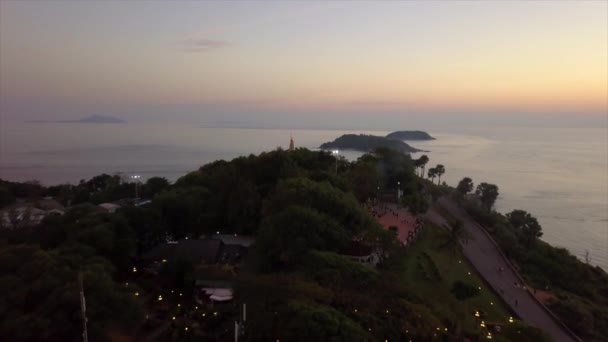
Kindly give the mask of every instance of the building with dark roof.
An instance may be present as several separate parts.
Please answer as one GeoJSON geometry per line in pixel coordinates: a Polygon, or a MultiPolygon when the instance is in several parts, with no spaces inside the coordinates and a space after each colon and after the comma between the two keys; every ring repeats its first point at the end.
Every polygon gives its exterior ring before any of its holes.
{"type": "Polygon", "coordinates": [[[240,244],[230,244],[226,243],[221,239],[209,238],[203,239],[183,239],[178,241],[174,241],[158,245],[146,252],[141,256],[141,260],[147,262],[166,262],[170,260],[181,260],[188,261],[194,264],[214,264],[218,263],[225,264],[230,264],[238,262],[246,253],[248,248],[240,244]]]}
{"type": "Polygon", "coordinates": [[[183,239],[175,242],[170,242],[156,246],[145,253],[140,258],[145,261],[182,260],[191,262],[194,264],[212,264],[217,263],[223,243],[221,240],[211,239],[183,239]]]}

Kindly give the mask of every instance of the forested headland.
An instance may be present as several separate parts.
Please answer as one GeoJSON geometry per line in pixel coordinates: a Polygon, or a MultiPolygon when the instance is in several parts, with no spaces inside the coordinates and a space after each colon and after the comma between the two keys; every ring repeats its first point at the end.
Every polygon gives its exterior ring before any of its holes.
{"type": "Polygon", "coordinates": [[[427,223],[414,246],[403,248],[391,230],[382,228],[365,207],[371,202],[402,192],[396,203],[416,214],[424,213],[439,196],[453,196],[487,227],[532,285],[551,288],[555,300],[548,305],[581,335],[595,342],[606,336],[606,304],[608,280],[604,271],[581,262],[562,249],[556,249],[539,240],[542,231],[525,211],[502,215],[492,211],[499,187],[484,182],[473,192],[472,180],[452,189],[439,181],[446,169],[441,164],[430,168],[433,178],[428,180],[424,171],[429,157],[416,159],[389,148],[379,148],[353,162],[326,152],[299,148],[292,151],[278,150],[205,165],[171,183],[157,176],[140,183],[117,175],[100,175],[73,185],[44,186],[36,182],[0,182],[0,211],[5,215],[0,232],[0,285],[3,290],[0,335],[12,341],[81,341],[82,327],[79,274],[85,295],[90,340],[110,340],[119,336],[133,340],[152,338],[165,341],[224,340],[233,338],[234,322],[242,318],[242,304],[247,303],[247,322],[242,331],[241,341],[327,341],[375,341],[430,340],[459,341],[464,337],[483,338],[492,326],[504,327],[494,339],[505,341],[543,341],[549,338],[539,330],[522,324],[510,311],[471,268],[459,248],[461,228],[444,229],[427,223]],[[198,240],[220,235],[253,237],[255,242],[238,262],[193,263],[186,258],[164,259],[152,273],[143,256],[170,241],[198,240]],[[230,284],[235,298],[229,303],[210,305],[196,302],[198,282],[230,284]],[[376,268],[356,262],[344,254],[354,240],[366,244],[383,256],[376,268]],[[50,198],[65,207],[48,213],[38,224],[28,224],[23,217],[37,213],[50,198]],[[480,327],[476,314],[483,316],[489,327],[480,327]],[[108,203],[115,204],[113,211],[99,205],[108,203]],[[21,207],[32,208],[30,213],[17,210],[21,207]]]}

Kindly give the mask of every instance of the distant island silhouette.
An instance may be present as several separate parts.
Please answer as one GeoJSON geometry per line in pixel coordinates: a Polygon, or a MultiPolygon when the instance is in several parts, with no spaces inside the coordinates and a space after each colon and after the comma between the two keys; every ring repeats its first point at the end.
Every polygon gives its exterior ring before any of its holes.
{"type": "Polygon", "coordinates": [[[28,123],[125,123],[128,122],[122,119],[110,116],[96,115],[93,115],[76,120],[37,120],[25,121],[28,123]]]}
{"type": "Polygon", "coordinates": [[[334,141],[324,143],[319,147],[324,150],[333,149],[345,149],[356,150],[365,152],[369,152],[379,148],[385,147],[402,152],[408,153],[415,152],[419,152],[422,151],[413,147],[400,140],[392,139],[386,137],[361,134],[358,135],[354,134],[345,134],[335,139],[334,141]]]}
{"type": "Polygon", "coordinates": [[[387,134],[386,138],[392,139],[403,140],[434,140],[436,139],[426,132],[422,131],[397,131],[387,134]]]}

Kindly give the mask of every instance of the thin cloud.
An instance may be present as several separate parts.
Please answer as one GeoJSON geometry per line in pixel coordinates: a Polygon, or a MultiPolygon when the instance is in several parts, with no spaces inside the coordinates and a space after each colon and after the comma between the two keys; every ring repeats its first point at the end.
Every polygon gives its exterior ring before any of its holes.
{"type": "Polygon", "coordinates": [[[180,46],[180,50],[187,52],[207,52],[225,47],[230,45],[230,43],[226,41],[210,39],[206,38],[190,38],[192,39],[187,39],[181,42],[180,46]]]}

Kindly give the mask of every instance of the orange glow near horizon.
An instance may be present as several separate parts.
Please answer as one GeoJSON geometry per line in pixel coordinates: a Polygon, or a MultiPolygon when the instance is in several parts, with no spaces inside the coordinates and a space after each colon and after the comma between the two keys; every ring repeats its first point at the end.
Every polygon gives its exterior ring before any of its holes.
{"type": "Polygon", "coordinates": [[[276,110],[362,110],[431,111],[544,112],[606,113],[608,109],[608,2],[409,2],[400,3],[315,3],[311,4],[229,3],[98,3],[94,6],[69,2],[39,3],[0,3],[0,94],[6,115],[21,115],[25,104],[59,108],[68,112],[70,105],[80,108],[130,108],[163,104],[209,105],[255,111],[276,110]],[[161,16],[168,24],[160,28],[154,16],[161,16]],[[149,16],[140,15],[143,8],[149,16]]]}

